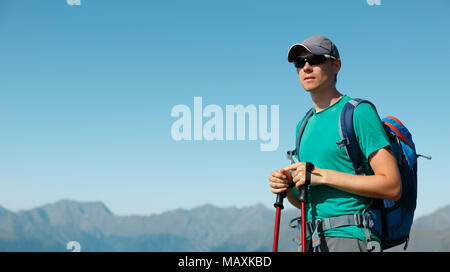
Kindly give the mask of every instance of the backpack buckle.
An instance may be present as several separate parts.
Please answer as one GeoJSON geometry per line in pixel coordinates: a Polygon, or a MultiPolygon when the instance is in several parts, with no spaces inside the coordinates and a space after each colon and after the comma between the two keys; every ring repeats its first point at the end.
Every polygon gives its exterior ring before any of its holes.
{"type": "Polygon", "coordinates": [[[340,141],[335,143],[337,144],[339,149],[342,147],[344,147],[350,145],[350,142],[348,138],[345,138],[340,141]]]}
{"type": "Polygon", "coordinates": [[[292,151],[287,151],[287,159],[289,159],[293,165],[295,163],[294,158],[295,155],[299,155],[297,154],[297,150],[290,150],[292,151]]]}
{"type": "Polygon", "coordinates": [[[354,215],[353,213],[355,225],[358,226],[363,226],[364,222],[364,221],[361,215],[357,213],[355,213],[354,215]]]}

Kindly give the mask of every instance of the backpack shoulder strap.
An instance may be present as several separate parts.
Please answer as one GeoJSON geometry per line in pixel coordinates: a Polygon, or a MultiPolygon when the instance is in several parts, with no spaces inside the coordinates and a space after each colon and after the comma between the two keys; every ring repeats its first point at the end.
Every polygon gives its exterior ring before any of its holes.
{"type": "Polygon", "coordinates": [[[353,114],[355,109],[359,104],[363,103],[367,103],[373,106],[376,111],[376,107],[370,101],[356,98],[347,102],[344,106],[341,112],[339,120],[339,130],[341,138],[341,141],[337,142],[338,148],[344,147],[346,152],[350,159],[353,165],[356,174],[361,175],[365,174],[364,170],[363,159],[361,155],[361,151],[358,143],[354,129],[353,122],[353,114]]]}
{"type": "Polygon", "coordinates": [[[294,158],[297,155],[299,155],[299,151],[301,138],[307,123],[309,119],[313,114],[313,108],[311,108],[306,114],[297,132],[296,146],[294,150],[288,151],[287,152],[287,158],[291,160],[292,163],[295,163],[294,158]]]}

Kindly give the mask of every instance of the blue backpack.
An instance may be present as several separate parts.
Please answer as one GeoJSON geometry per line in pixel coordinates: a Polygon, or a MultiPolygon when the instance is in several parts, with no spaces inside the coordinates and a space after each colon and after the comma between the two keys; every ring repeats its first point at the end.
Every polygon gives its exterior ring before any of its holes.
{"type": "MultiPolygon", "coordinates": [[[[409,239],[409,235],[413,221],[417,197],[417,157],[421,156],[431,160],[431,157],[421,155],[416,153],[415,146],[410,133],[406,127],[396,118],[392,116],[387,116],[381,120],[386,133],[389,139],[392,150],[395,156],[400,173],[402,182],[402,197],[397,201],[373,199],[372,204],[366,213],[362,215],[355,214],[351,215],[346,215],[325,219],[318,219],[312,222],[308,222],[308,231],[312,236],[312,241],[317,241],[318,231],[324,231],[333,228],[351,225],[364,226],[369,251],[377,244],[372,244],[367,228],[374,232],[380,239],[382,249],[387,249],[405,243],[404,249],[406,249],[409,239]]],[[[360,99],[352,99],[345,104],[341,112],[339,123],[339,129],[341,137],[341,141],[336,143],[339,148],[344,147],[352,162],[356,174],[361,175],[365,174],[362,154],[358,143],[356,137],[353,125],[353,113],[356,107],[362,103],[370,103],[376,111],[376,107],[369,101],[360,99]]],[[[297,136],[296,149],[288,152],[288,157],[293,162],[293,156],[298,155],[301,137],[307,122],[312,113],[312,108],[306,115],[298,131],[297,136]]],[[[318,245],[313,243],[313,247],[318,245]]]]}

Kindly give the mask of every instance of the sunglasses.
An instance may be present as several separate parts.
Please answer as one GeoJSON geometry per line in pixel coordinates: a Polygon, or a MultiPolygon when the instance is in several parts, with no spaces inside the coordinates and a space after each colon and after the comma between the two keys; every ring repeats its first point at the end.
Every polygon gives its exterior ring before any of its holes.
{"type": "Polygon", "coordinates": [[[305,56],[299,56],[294,62],[294,66],[297,68],[303,68],[308,61],[309,65],[318,65],[324,63],[327,59],[331,59],[336,60],[336,57],[329,55],[309,55],[305,56]]]}

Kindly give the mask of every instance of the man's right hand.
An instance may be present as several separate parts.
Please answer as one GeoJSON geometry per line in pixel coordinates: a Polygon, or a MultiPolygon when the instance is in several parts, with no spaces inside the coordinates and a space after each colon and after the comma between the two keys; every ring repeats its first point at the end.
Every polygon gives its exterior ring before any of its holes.
{"type": "Polygon", "coordinates": [[[289,188],[289,182],[292,181],[292,176],[290,172],[290,171],[281,169],[283,170],[277,171],[272,171],[268,181],[270,181],[269,185],[272,193],[276,194],[281,193],[285,191],[289,188]]]}

